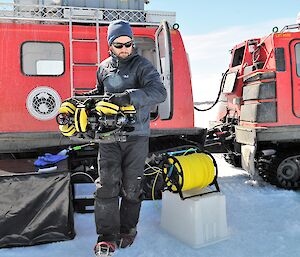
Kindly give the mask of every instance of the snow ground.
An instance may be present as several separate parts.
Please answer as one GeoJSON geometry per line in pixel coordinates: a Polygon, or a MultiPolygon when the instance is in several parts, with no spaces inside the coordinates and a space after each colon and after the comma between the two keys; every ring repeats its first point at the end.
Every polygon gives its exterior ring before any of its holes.
{"type": "MultiPolygon", "coordinates": [[[[120,257],[163,257],[167,256],[178,257],[256,257],[292,257],[299,256],[300,248],[299,240],[300,236],[300,197],[299,192],[278,189],[272,186],[251,186],[245,183],[249,178],[243,170],[234,168],[223,161],[220,155],[216,155],[220,173],[219,182],[222,193],[226,195],[227,219],[230,235],[228,239],[199,249],[193,249],[166,233],[160,226],[160,215],[161,201],[143,201],[140,222],[138,228],[138,236],[133,246],[127,249],[120,250],[113,256],[120,257]]],[[[76,214],[75,219],[76,236],[74,240],[29,247],[23,247],[0,249],[0,257],[63,257],[67,256],[80,257],[93,256],[93,248],[96,238],[93,214],[76,214]]]]}

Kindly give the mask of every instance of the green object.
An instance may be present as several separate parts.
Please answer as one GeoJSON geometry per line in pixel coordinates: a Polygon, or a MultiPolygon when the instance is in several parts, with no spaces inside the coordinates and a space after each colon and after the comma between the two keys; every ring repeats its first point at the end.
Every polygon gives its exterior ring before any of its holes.
{"type": "Polygon", "coordinates": [[[72,150],[77,151],[77,150],[81,150],[82,147],[80,146],[76,146],[72,148],[72,150]]]}
{"type": "Polygon", "coordinates": [[[76,151],[80,150],[85,147],[90,146],[95,144],[93,143],[89,143],[87,144],[75,146],[70,148],[70,150],[76,151]]]}

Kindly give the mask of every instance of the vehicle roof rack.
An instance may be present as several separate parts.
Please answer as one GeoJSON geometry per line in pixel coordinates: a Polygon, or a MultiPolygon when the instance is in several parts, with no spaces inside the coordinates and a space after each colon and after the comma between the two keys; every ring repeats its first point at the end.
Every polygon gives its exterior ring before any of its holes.
{"type": "Polygon", "coordinates": [[[10,3],[0,0],[0,21],[10,22],[39,23],[47,24],[52,23],[68,23],[72,18],[72,22],[81,23],[92,23],[107,24],[114,20],[121,19],[129,21],[131,25],[148,26],[158,26],[161,20],[167,20],[172,26],[176,21],[176,12],[155,11],[141,10],[119,9],[96,8],[65,6],[53,5],[29,4],[24,4],[10,3]]]}

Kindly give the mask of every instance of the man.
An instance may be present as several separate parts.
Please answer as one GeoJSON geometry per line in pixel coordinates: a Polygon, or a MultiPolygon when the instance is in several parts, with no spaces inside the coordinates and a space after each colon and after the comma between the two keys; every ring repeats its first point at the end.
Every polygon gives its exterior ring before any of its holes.
{"type": "Polygon", "coordinates": [[[150,62],[144,58],[138,55],[134,47],[133,34],[129,23],[121,20],[111,22],[108,28],[107,37],[111,56],[102,62],[97,73],[98,84],[96,90],[99,94],[108,93],[113,93],[110,102],[120,106],[133,105],[137,111],[136,116],[136,120],[133,132],[127,132],[127,142],[99,143],[99,150],[98,160],[99,170],[99,177],[95,199],[95,219],[98,238],[95,248],[95,253],[98,257],[107,252],[113,253],[117,247],[124,248],[131,245],[137,233],[136,227],[139,219],[142,197],[142,186],[143,172],[146,158],[148,154],[148,146],[150,131],[149,127],[150,121],[150,111],[153,105],[163,102],[166,98],[166,91],[160,79],[158,72],[150,62]],[[121,200],[119,205],[119,196],[121,196],[121,200]]]}

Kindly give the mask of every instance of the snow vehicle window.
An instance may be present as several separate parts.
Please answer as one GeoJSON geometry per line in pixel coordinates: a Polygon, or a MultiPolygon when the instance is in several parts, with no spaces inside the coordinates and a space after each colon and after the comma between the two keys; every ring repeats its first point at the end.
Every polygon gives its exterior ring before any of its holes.
{"type": "Polygon", "coordinates": [[[297,76],[300,77],[300,43],[297,43],[295,46],[295,52],[296,62],[296,66],[297,76]]]}
{"type": "Polygon", "coordinates": [[[165,35],[164,33],[160,33],[158,39],[159,52],[160,60],[160,72],[162,75],[165,71],[165,35]]]}
{"type": "MultiPolygon", "coordinates": [[[[139,54],[147,59],[157,68],[156,66],[157,66],[155,50],[155,42],[153,39],[146,37],[135,37],[134,40],[136,47],[137,51],[139,54]]],[[[150,115],[150,119],[153,120],[157,118],[158,116],[158,105],[155,105],[151,110],[150,115]]]]}
{"type": "Polygon", "coordinates": [[[234,67],[242,64],[245,48],[245,46],[242,47],[235,50],[234,55],[232,62],[232,67],[234,67]]]}
{"type": "Polygon", "coordinates": [[[59,76],[63,74],[65,69],[64,60],[64,49],[62,44],[57,42],[26,42],[22,44],[21,51],[21,65],[22,71],[25,75],[34,76],[59,76]]]}
{"type": "Polygon", "coordinates": [[[226,76],[224,83],[223,91],[221,92],[226,93],[231,93],[233,91],[237,77],[237,72],[233,72],[231,73],[227,73],[226,76]]]}
{"type": "Polygon", "coordinates": [[[147,59],[156,67],[156,60],[155,47],[155,43],[153,39],[146,37],[135,37],[134,40],[137,50],[139,54],[147,59]]]}
{"type": "Polygon", "coordinates": [[[162,21],[159,27],[156,31],[155,36],[156,49],[157,61],[157,67],[159,72],[161,76],[161,79],[164,85],[167,92],[167,97],[165,101],[159,105],[159,110],[158,108],[159,115],[161,120],[168,120],[172,118],[173,114],[173,70],[172,51],[170,27],[167,21],[162,21]]]}

